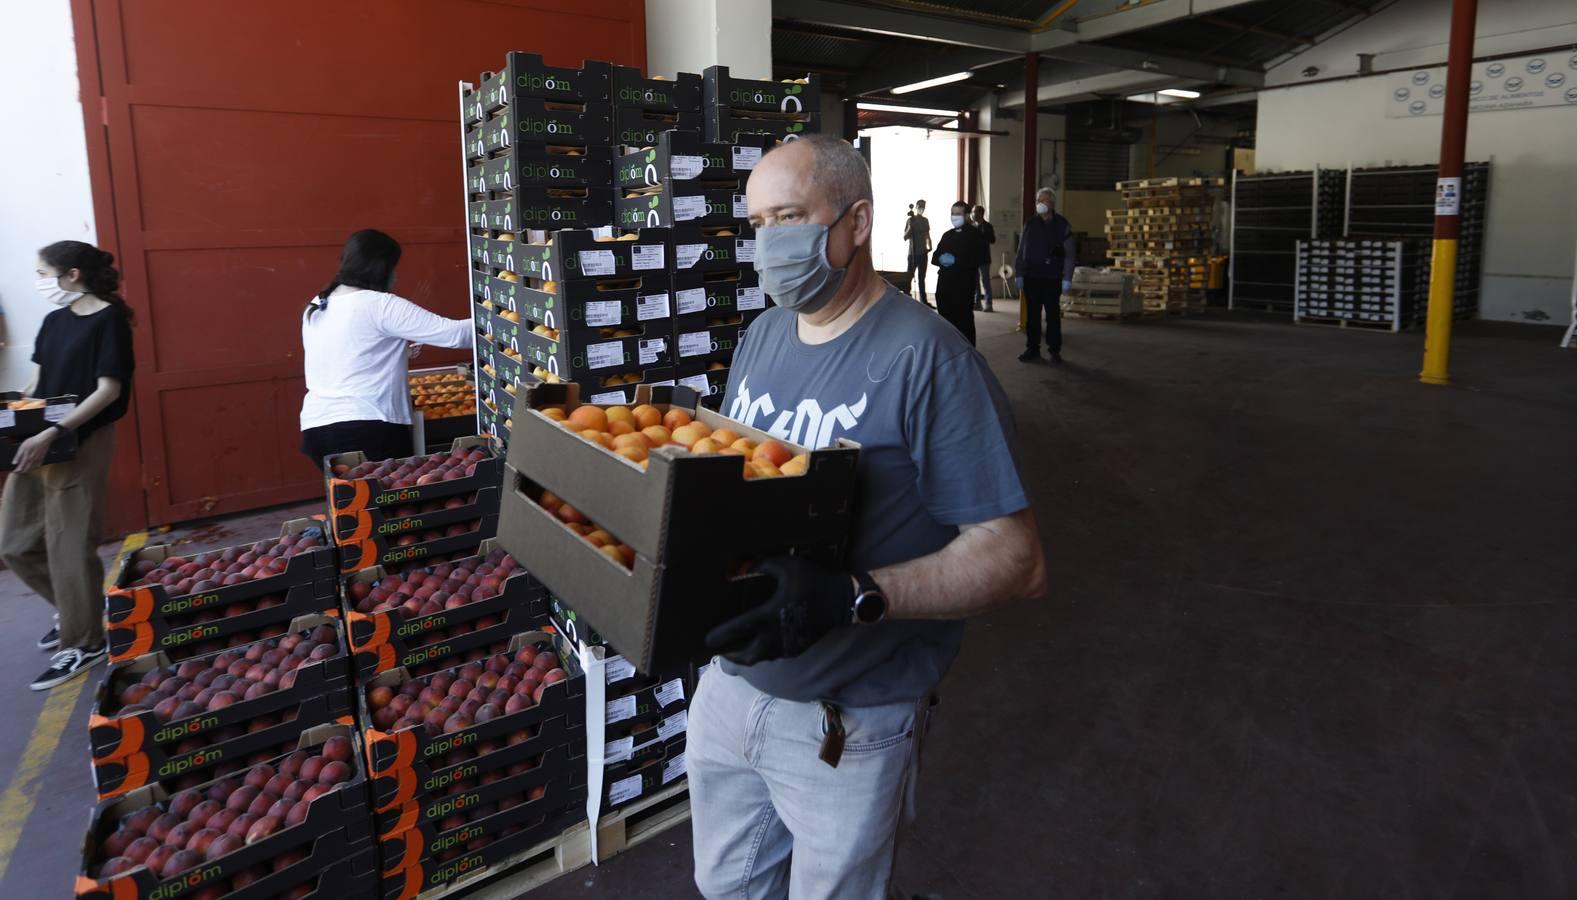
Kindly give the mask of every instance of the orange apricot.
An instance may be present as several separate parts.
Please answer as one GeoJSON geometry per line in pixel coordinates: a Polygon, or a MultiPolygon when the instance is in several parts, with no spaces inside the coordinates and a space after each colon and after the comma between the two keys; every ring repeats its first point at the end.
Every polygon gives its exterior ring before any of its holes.
{"type": "Polygon", "coordinates": [[[723,449],[722,445],[712,438],[708,437],[697,440],[690,448],[691,452],[697,454],[714,454],[719,452],[723,449]]]}
{"type": "Polygon", "coordinates": [[[632,409],[632,416],[637,428],[642,429],[662,424],[663,416],[662,412],[648,404],[642,404],[632,409]]]}
{"type": "Polygon", "coordinates": [[[633,425],[635,420],[629,408],[621,405],[606,408],[604,411],[606,416],[610,423],[616,421],[623,421],[633,425]]]}
{"type": "Polygon", "coordinates": [[[555,406],[556,407],[548,407],[541,410],[542,414],[548,418],[561,423],[567,421],[567,415],[563,409],[555,406]]]}
{"type": "Polygon", "coordinates": [[[623,435],[627,435],[635,432],[635,427],[630,421],[615,419],[610,419],[608,427],[608,433],[616,437],[623,435]]]}
{"type": "Polygon", "coordinates": [[[662,421],[663,426],[673,431],[683,426],[690,424],[693,420],[692,416],[685,410],[676,408],[668,410],[664,415],[662,421]]]}
{"type": "Polygon", "coordinates": [[[758,458],[751,461],[750,465],[755,469],[758,476],[765,477],[777,477],[782,474],[781,470],[774,464],[770,461],[762,458],[758,458]]]}
{"type": "Polygon", "coordinates": [[[655,425],[643,429],[641,433],[646,437],[653,447],[657,447],[665,445],[671,442],[673,438],[671,432],[667,427],[660,425],[655,425]]]}
{"type": "Polygon", "coordinates": [[[711,439],[715,441],[720,445],[726,447],[732,445],[742,438],[735,432],[726,428],[720,428],[712,432],[711,439]]]}
{"type": "Polygon", "coordinates": [[[589,521],[580,511],[565,501],[556,509],[556,515],[563,521],[572,525],[587,524],[589,521]]]}
{"type": "Polygon", "coordinates": [[[603,408],[590,405],[581,405],[568,414],[568,421],[576,423],[581,429],[590,429],[600,432],[607,430],[608,418],[603,408]]]}
{"type": "Polygon", "coordinates": [[[627,434],[615,435],[614,440],[614,446],[616,450],[620,449],[636,447],[644,451],[649,449],[650,445],[649,439],[642,433],[636,432],[627,434]]]}
{"type": "Polygon", "coordinates": [[[585,539],[595,545],[600,547],[611,544],[617,544],[610,533],[603,529],[598,528],[585,535],[585,539]]]}
{"type": "Polygon", "coordinates": [[[791,459],[794,454],[784,444],[770,439],[761,443],[756,449],[754,459],[763,459],[770,463],[774,468],[778,468],[791,459]]]}
{"type": "Polygon", "coordinates": [[[787,461],[780,466],[780,470],[784,476],[795,476],[805,474],[808,470],[808,455],[804,454],[800,454],[787,461]]]}
{"type": "Polygon", "coordinates": [[[622,566],[628,567],[628,564],[624,562],[623,555],[616,545],[610,545],[604,544],[598,546],[598,552],[618,564],[622,566]]]}
{"type": "Polygon", "coordinates": [[[672,434],[672,440],[686,447],[691,447],[700,440],[709,436],[709,431],[703,424],[692,422],[673,429],[672,434]]]}
{"type": "Polygon", "coordinates": [[[648,459],[649,451],[643,446],[624,446],[614,448],[614,453],[635,463],[643,463],[648,459]]]}
{"type": "Polygon", "coordinates": [[[748,460],[753,458],[757,445],[756,441],[746,438],[742,438],[730,444],[731,449],[740,451],[748,460]]]}

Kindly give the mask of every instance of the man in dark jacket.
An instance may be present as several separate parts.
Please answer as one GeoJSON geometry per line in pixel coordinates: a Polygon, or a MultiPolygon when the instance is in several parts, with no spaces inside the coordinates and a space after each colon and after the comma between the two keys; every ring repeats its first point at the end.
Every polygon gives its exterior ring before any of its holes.
{"type": "MultiPolygon", "coordinates": [[[[988,253],[988,260],[981,265],[979,270],[980,288],[974,304],[974,309],[993,312],[990,261],[988,253]]],[[[985,218],[985,207],[976,204],[972,211],[971,223],[984,237],[988,245],[994,245],[996,237],[993,226],[985,218]]]]}
{"type": "Polygon", "coordinates": [[[1051,189],[1043,187],[1036,194],[1036,212],[1025,224],[1015,264],[1023,302],[1026,306],[1026,351],[1018,357],[1023,363],[1039,359],[1039,345],[1041,338],[1041,314],[1044,309],[1046,321],[1045,342],[1052,361],[1061,363],[1061,323],[1060,294],[1069,288],[1076,263],[1076,251],[1073,231],[1067,219],[1055,212],[1055,195],[1051,189]]]}
{"type": "Polygon", "coordinates": [[[971,301],[978,286],[980,267],[989,262],[990,248],[984,236],[968,220],[969,205],[961,201],[950,207],[950,227],[937,244],[932,261],[939,268],[935,292],[937,311],[958,329],[973,347],[976,339],[971,301]]]}

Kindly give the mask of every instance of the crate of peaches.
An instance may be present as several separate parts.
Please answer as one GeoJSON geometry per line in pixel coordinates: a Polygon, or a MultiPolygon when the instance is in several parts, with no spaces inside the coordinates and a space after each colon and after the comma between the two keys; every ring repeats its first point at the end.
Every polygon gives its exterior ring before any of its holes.
{"type": "Polygon", "coordinates": [[[817,451],[794,445],[698,406],[696,393],[686,388],[639,386],[634,406],[581,404],[578,386],[540,384],[524,390],[517,401],[505,475],[500,518],[499,543],[641,671],[685,662],[704,653],[704,633],[762,596],[764,579],[748,575],[752,563],[767,556],[794,553],[834,562],[841,556],[852,520],[858,447],[847,440],[817,451]]]}
{"type": "Polygon", "coordinates": [[[366,676],[402,667],[411,669],[430,664],[440,668],[463,663],[465,654],[509,639],[514,634],[533,630],[547,621],[549,611],[545,589],[511,557],[496,546],[496,539],[485,539],[472,557],[397,573],[376,566],[347,577],[344,587],[351,646],[357,671],[366,676]]]}
{"type": "Polygon", "coordinates": [[[304,732],[289,753],[236,773],[176,791],[164,783],[151,784],[94,810],[83,848],[84,864],[76,882],[75,896],[84,900],[162,900],[176,897],[209,900],[262,900],[266,898],[339,898],[369,895],[375,887],[375,865],[362,750],[355,729],[345,724],[328,724],[304,732]]]}
{"type": "Polygon", "coordinates": [[[335,553],[319,519],[305,518],[285,522],[279,538],[186,556],[175,546],[157,545],[146,547],[124,558],[105,599],[110,661],[123,661],[162,651],[176,660],[284,634],[286,624],[297,616],[337,608],[335,553]]]}

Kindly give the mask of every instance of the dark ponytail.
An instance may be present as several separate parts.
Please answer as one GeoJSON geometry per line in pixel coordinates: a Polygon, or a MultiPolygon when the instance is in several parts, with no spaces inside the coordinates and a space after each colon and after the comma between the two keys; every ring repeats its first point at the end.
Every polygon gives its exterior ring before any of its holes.
{"type": "Polygon", "coordinates": [[[318,310],[326,308],[330,294],[341,285],[375,291],[386,292],[393,286],[395,270],[402,255],[402,248],[398,241],[383,232],[372,229],[365,229],[352,234],[343,248],[336,274],[308,305],[306,311],[308,319],[318,310]]]}
{"type": "Polygon", "coordinates": [[[63,276],[72,269],[78,270],[81,282],[89,293],[121,309],[129,324],[135,324],[135,314],[119,292],[121,275],[113,265],[114,255],[85,242],[66,240],[53,243],[39,250],[39,257],[63,276]]]}

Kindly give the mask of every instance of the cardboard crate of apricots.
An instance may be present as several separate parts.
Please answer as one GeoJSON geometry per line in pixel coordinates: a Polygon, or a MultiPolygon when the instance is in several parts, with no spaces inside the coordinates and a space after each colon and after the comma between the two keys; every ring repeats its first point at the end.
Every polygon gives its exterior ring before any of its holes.
{"type": "MultiPolygon", "coordinates": [[[[22,442],[69,415],[76,407],[79,398],[75,395],[65,395],[52,398],[27,398],[19,392],[0,392],[0,472],[13,470],[15,455],[22,442]]],[[[52,443],[43,460],[46,465],[76,458],[77,444],[75,433],[67,432],[52,443]]]]}
{"type": "Polygon", "coordinates": [[[407,378],[413,409],[430,421],[440,419],[471,416],[475,414],[475,385],[469,374],[461,367],[446,367],[441,369],[412,372],[407,378]]]}
{"type": "Polygon", "coordinates": [[[841,556],[852,518],[858,446],[850,441],[813,452],[697,406],[698,394],[686,388],[639,386],[634,406],[582,404],[579,386],[541,384],[523,388],[517,398],[503,488],[499,543],[641,671],[688,661],[704,652],[704,633],[764,595],[766,579],[747,574],[752,563],[767,556],[791,552],[834,562],[841,556]]]}

